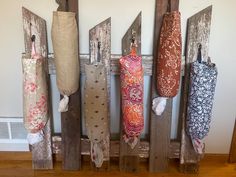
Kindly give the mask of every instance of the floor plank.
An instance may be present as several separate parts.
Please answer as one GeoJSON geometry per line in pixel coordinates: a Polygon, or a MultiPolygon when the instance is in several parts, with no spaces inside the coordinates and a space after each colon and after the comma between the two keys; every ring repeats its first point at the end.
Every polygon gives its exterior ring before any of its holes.
{"type": "Polygon", "coordinates": [[[63,171],[61,168],[61,162],[56,162],[55,165],[54,170],[32,170],[31,165],[31,161],[29,160],[24,161],[16,160],[8,160],[0,153],[4,160],[0,159],[0,177],[63,177],[81,177],[85,176],[88,177],[92,177],[96,175],[96,177],[106,177],[110,176],[117,177],[121,176],[124,177],[173,177],[196,177],[194,176],[203,177],[236,177],[236,164],[231,164],[227,163],[228,155],[206,155],[204,159],[201,161],[200,166],[199,175],[189,174],[183,174],[178,171],[178,161],[175,160],[170,163],[168,172],[162,173],[148,173],[148,163],[140,163],[140,169],[139,173],[125,173],[119,171],[118,161],[112,161],[110,171],[108,172],[95,172],[90,170],[90,166],[89,162],[83,162],[82,169],[81,171],[63,171]]]}

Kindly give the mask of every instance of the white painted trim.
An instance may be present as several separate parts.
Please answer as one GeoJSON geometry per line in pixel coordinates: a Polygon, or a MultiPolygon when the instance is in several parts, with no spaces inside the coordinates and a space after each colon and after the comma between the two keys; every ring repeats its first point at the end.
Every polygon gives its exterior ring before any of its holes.
{"type": "Polygon", "coordinates": [[[0,143],[0,151],[16,151],[14,152],[21,151],[29,151],[29,147],[28,143],[0,143]]]}
{"type": "Polygon", "coordinates": [[[0,144],[3,143],[7,143],[12,144],[16,143],[17,144],[28,144],[28,141],[25,139],[0,139],[0,144]]]}
{"type": "Polygon", "coordinates": [[[0,122],[23,122],[23,118],[10,118],[0,117],[0,122]]]}

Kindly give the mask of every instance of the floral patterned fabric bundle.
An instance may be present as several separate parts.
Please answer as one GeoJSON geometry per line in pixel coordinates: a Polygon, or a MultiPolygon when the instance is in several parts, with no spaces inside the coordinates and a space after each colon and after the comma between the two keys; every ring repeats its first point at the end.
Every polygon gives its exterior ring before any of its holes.
{"type": "Polygon", "coordinates": [[[180,12],[176,11],[164,14],[162,26],[160,34],[160,42],[158,51],[157,68],[157,89],[159,96],[164,97],[173,97],[177,95],[179,88],[181,68],[181,54],[182,48],[181,35],[181,31],[180,12]]]}
{"type": "Polygon", "coordinates": [[[42,58],[42,56],[33,53],[32,57],[28,56],[22,56],[23,80],[23,107],[24,121],[24,125],[28,132],[29,132],[28,136],[28,140],[30,144],[34,144],[40,142],[43,138],[43,134],[42,130],[45,126],[48,120],[48,90],[46,77],[45,62],[45,58],[42,58]]]}
{"type": "Polygon", "coordinates": [[[191,138],[195,151],[199,153],[203,153],[204,145],[202,139],[207,135],[209,131],[212,112],[213,102],[216,84],[217,78],[217,69],[214,64],[212,64],[205,62],[200,62],[196,61],[191,64],[190,79],[190,89],[188,101],[187,118],[187,131],[191,138]]]}
{"type": "Polygon", "coordinates": [[[143,106],[143,74],[142,61],[141,57],[131,54],[126,56],[125,56],[120,59],[121,72],[120,76],[121,80],[121,84],[122,106],[123,120],[124,134],[124,140],[132,147],[130,148],[134,148],[138,141],[138,138],[142,131],[144,127],[143,106]]]}

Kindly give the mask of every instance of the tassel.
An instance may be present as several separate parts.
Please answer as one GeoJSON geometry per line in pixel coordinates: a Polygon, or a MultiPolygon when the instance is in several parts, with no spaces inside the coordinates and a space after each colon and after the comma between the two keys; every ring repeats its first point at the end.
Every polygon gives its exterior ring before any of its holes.
{"type": "Polygon", "coordinates": [[[158,98],[154,98],[152,102],[152,109],[155,113],[155,114],[159,116],[162,115],[163,111],[164,112],[166,106],[167,98],[165,97],[156,97],[158,98]]]}
{"type": "Polygon", "coordinates": [[[100,146],[102,145],[99,143],[95,143],[91,142],[91,158],[92,162],[94,162],[96,167],[99,168],[102,166],[103,162],[103,157],[104,159],[102,148],[100,146]]]}
{"type": "Polygon", "coordinates": [[[28,133],[27,138],[29,144],[32,145],[36,144],[42,141],[43,141],[44,137],[44,134],[42,130],[38,131],[40,132],[34,133],[28,133]]]}
{"type": "Polygon", "coordinates": [[[60,101],[58,111],[61,112],[67,112],[68,110],[69,97],[66,95],[64,95],[63,99],[60,101]]]}
{"type": "Polygon", "coordinates": [[[195,151],[199,154],[203,154],[204,153],[205,145],[203,141],[204,140],[196,139],[192,139],[192,143],[195,151]]]}

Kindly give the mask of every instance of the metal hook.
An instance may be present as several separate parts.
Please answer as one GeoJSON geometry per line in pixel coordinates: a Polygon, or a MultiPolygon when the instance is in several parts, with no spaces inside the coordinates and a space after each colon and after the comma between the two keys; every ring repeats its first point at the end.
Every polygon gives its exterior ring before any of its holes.
{"type": "Polygon", "coordinates": [[[35,42],[36,36],[34,35],[31,36],[31,41],[34,42],[35,42]]]}
{"type": "Polygon", "coordinates": [[[202,61],[202,56],[201,52],[202,48],[202,44],[200,43],[198,44],[198,48],[197,59],[200,64],[202,61]]]}

